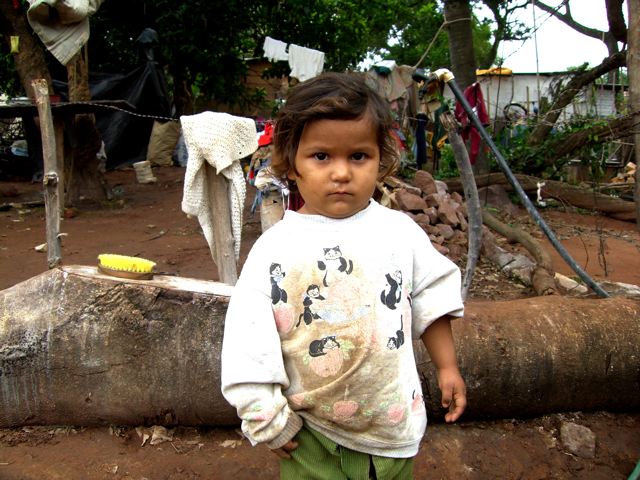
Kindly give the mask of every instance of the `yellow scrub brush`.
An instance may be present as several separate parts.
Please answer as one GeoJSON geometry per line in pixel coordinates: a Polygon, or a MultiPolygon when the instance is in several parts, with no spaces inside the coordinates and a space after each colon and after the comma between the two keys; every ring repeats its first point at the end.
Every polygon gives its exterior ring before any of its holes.
{"type": "Polygon", "coordinates": [[[157,263],[146,259],[128,256],[112,254],[100,254],[98,257],[98,269],[105,274],[122,278],[140,280],[147,280],[153,278],[153,269],[157,263]]]}

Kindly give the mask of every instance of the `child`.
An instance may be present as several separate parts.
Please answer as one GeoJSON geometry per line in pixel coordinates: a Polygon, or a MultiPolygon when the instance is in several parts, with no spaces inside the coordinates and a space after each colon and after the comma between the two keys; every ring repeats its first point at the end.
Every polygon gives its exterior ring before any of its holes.
{"type": "Polygon", "coordinates": [[[281,479],[412,478],[413,461],[426,428],[426,413],[411,340],[421,337],[436,367],[448,423],[457,420],[466,406],[465,386],[457,366],[449,316],[461,316],[460,273],[454,263],[436,251],[421,228],[406,215],[383,207],[372,199],[376,183],[394,170],[399,160],[387,104],[359,75],[328,73],[295,86],[276,120],[272,166],[274,173],[295,183],[305,204],[297,212],[287,211],[283,219],[257,239],[243,268],[228,307],[222,353],[222,390],[226,399],[237,408],[243,431],[253,445],[263,442],[280,456],[281,479]]]}

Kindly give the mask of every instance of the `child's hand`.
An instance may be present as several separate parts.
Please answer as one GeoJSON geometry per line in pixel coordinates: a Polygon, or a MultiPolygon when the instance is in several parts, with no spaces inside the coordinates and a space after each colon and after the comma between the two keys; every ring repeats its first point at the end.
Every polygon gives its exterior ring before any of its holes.
{"type": "Polygon", "coordinates": [[[455,422],[462,414],[466,407],[467,402],[466,397],[466,387],[464,382],[457,367],[452,368],[446,368],[438,370],[438,379],[442,397],[442,406],[450,410],[445,415],[445,422],[450,423],[455,422]]]}
{"type": "Polygon", "coordinates": [[[280,448],[276,449],[273,449],[272,452],[276,454],[278,457],[286,459],[291,458],[290,453],[288,453],[298,447],[298,443],[292,440],[288,442],[280,448]]]}

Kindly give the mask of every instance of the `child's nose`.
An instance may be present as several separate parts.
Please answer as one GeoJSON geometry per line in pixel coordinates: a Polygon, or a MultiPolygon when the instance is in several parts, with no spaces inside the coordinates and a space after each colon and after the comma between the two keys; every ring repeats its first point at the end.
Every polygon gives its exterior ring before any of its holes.
{"type": "Polygon", "coordinates": [[[338,181],[343,182],[349,180],[351,177],[351,166],[348,160],[344,159],[337,159],[334,163],[333,168],[331,174],[331,179],[334,181],[338,181]]]}

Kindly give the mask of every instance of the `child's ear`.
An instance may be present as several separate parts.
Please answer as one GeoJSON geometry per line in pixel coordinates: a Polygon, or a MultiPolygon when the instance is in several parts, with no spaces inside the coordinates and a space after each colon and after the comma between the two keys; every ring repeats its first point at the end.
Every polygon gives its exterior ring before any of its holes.
{"type": "Polygon", "coordinates": [[[297,179],[297,176],[295,172],[291,167],[287,172],[286,176],[287,178],[288,179],[294,181],[297,179]]]}

